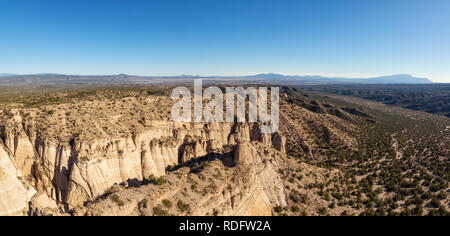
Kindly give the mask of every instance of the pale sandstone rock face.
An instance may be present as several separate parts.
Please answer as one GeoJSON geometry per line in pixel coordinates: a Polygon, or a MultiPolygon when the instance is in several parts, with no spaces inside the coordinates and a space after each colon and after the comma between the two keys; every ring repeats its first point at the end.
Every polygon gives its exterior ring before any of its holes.
{"type": "Polygon", "coordinates": [[[235,153],[234,160],[233,160],[235,164],[240,165],[247,165],[253,163],[259,162],[261,161],[254,146],[247,142],[243,142],[238,145],[235,153]]]}
{"type": "Polygon", "coordinates": [[[258,180],[269,201],[270,204],[276,206],[283,206],[283,207],[287,205],[286,200],[286,196],[284,192],[284,187],[282,179],[276,171],[273,165],[267,165],[258,174],[258,180]]]}
{"type": "Polygon", "coordinates": [[[46,193],[42,192],[37,194],[31,199],[30,204],[30,209],[29,213],[31,216],[38,215],[54,216],[58,216],[62,215],[59,211],[58,206],[54,200],[48,197],[46,193]]]}
{"type": "Polygon", "coordinates": [[[23,215],[23,212],[27,206],[28,203],[32,197],[36,192],[33,188],[23,183],[20,179],[23,178],[19,171],[17,171],[13,163],[4,149],[0,143],[0,215],[5,216],[10,216],[23,215]]]}
{"type": "MultiPolygon", "coordinates": [[[[29,182],[40,192],[44,193],[57,203],[67,204],[71,208],[95,199],[102,195],[113,185],[127,182],[140,181],[151,176],[159,177],[165,175],[168,167],[177,165],[198,157],[204,156],[216,149],[229,145],[256,141],[272,146],[272,140],[281,142],[269,135],[257,135],[258,126],[244,123],[175,123],[168,121],[152,121],[150,125],[146,130],[123,137],[118,138],[114,137],[94,139],[87,141],[76,139],[69,142],[48,141],[33,129],[29,127],[25,131],[20,124],[5,129],[3,133],[6,148],[10,154],[4,154],[13,161],[12,167],[22,173],[29,179],[33,179],[29,182]],[[188,136],[191,142],[185,143],[188,136]]],[[[246,158],[258,157],[255,148],[251,145],[239,147],[244,163],[254,162],[254,160],[246,161],[246,158]]],[[[270,199],[262,197],[260,201],[270,199]]]]}
{"type": "Polygon", "coordinates": [[[286,153],[286,137],[283,136],[278,132],[274,134],[272,138],[272,142],[273,146],[277,148],[277,150],[278,150],[283,153],[286,153]]]}
{"type": "Polygon", "coordinates": [[[17,139],[16,147],[15,148],[14,157],[16,164],[17,168],[20,169],[23,175],[26,176],[30,175],[31,173],[33,162],[34,150],[32,145],[27,136],[22,134],[17,139]]]}
{"type": "Polygon", "coordinates": [[[28,137],[24,132],[20,132],[16,133],[17,132],[10,131],[5,134],[5,146],[12,154],[13,159],[17,167],[25,177],[31,174],[32,164],[33,164],[34,150],[33,146],[28,137]]]}
{"type": "Polygon", "coordinates": [[[204,196],[195,203],[195,210],[188,215],[201,216],[208,215],[237,216],[271,216],[273,207],[267,195],[264,191],[257,177],[254,169],[248,169],[244,168],[236,171],[233,175],[239,178],[231,178],[220,187],[218,191],[212,193],[204,196]]]}
{"type": "Polygon", "coordinates": [[[238,145],[237,150],[235,154],[247,160],[247,164],[249,164],[251,169],[255,169],[256,173],[255,179],[262,190],[267,197],[269,204],[273,205],[286,206],[286,197],[284,190],[283,182],[276,170],[280,169],[279,158],[285,154],[283,153],[274,153],[270,146],[265,145],[258,142],[253,142],[251,143],[246,143],[238,145]]]}
{"type": "Polygon", "coordinates": [[[260,125],[258,124],[253,124],[251,127],[250,135],[251,137],[251,141],[257,141],[263,144],[268,145],[272,145],[272,134],[265,133],[261,133],[260,130],[260,125]]]}
{"type": "Polygon", "coordinates": [[[238,205],[234,206],[234,211],[230,212],[230,215],[239,216],[272,216],[272,208],[273,208],[267,195],[264,191],[260,183],[257,182],[249,186],[251,187],[246,191],[248,191],[241,200],[241,201],[238,205]]]}
{"type": "Polygon", "coordinates": [[[283,182],[279,174],[274,170],[278,168],[278,161],[284,154],[258,142],[249,143],[244,141],[237,148],[234,156],[229,156],[234,160],[238,155],[240,160],[235,167],[226,168],[220,160],[209,162],[200,173],[190,173],[188,168],[183,168],[164,176],[166,183],[160,186],[150,184],[135,188],[130,188],[117,191],[105,198],[89,204],[85,207],[75,208],[76,215],[102,215],[106,216],[125,215],[157,215],[164,214],[202,216],[206,215],[241,216],[270,216],[274,206],[286,206],[283,182]],[[163,200],[170,202],[172,207],[163,207],[163,200]],[[180,200],[186,207],[180,208],[180,200]]]}
{"type": "Polygon", "coordinates": [[[73,167],[69,179],[69,187],[67,203],[72,206],[76,206],[81,203],[88,200],[93,200],[104,193],[112,185],[134,180],[142,181],[144,177],[147,178],[152,175],[158,177],[166,174],[166,168],[170,166],[174,166],[189,160],[195,157],[199,157],[207,154],[206,149],[228,144],[226,132],[230,132],[231,128],[231,124],[179,124],[168,122],[160,122],[155,124],[155,127],[146,132],[136,135],[135,137],[108,143],[95,142],[91,142],[89,146],[85,147],[86,153],[81,149],[78,155],[82,155],[89,156],[91,160],[84,162],[76,162],[73,167]],[[185,136],[197,137],[201,140],[193,143],[194,145],[182,151],[180,157],[180,149],[183,145],[185,136]]]}
{"type": "MultiPolygon", "coordinates": [[[[168,166],[173,166],[207,154],[212,149],[224,146],[228,144],[228,138],[232,129],[231,124],[219,124],[215,123],[209,124],[174,124],[169,122],[156,124],[156,128],[137,136],[134,141],[130,139],[108,145],[106,144],[91,144],[91,148],[108,146],[109,152],[105,153],[95,150],[87,154],[95,157],[96,153],[102,154],[99,158],[92,158],[96,161],[81,164],[76,163],[73,168],[72,174],[70,177],[70,186],[67,201],[70,205],[75,206],[81,202],[94,199],[103,194],[111,185],[122,183],[133,179],[140,180],[151,175],[158,177],[164,175],[168,166]],[[194,142],[192,146],[183,146],[183,140],[186,136],[195,137],[201,139],[194,142]],[[163,142],[164,139],[171,137],[175,138],[171,143],[163,142]],[[181,147],[186,147],[180,156],[179,151],[181,147]],[[113,172],[116,169],[117,173],[113,172]]],[[[236,142],[246,141],[250,141],[250,133],[248,124],[239,124],[233,134],[236,142]]]]}

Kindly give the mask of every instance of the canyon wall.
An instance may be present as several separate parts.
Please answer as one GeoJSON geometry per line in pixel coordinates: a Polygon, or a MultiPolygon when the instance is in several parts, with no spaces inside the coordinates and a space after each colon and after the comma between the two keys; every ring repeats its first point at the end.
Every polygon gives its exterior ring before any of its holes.
{"type": "MultiPolygon", "coordinates": [[[[0,187],[2,192],[15,200],[8,200],[0,199],[0,214],[13,214],[23,210],[35,191],[42,192],[59,204],[63,205],[67,209],[71,209],[87,201],[94,200],[105,193],[112,185],[122,183],[131,184],[153,176],[157,177],[165,175],[168,167],[184,163],[194,158],[206,155],[215,149],[244,142],[258,141],[266,145],[274,146],[281,151],[285,151],[285,140],[280,134],[268,135],[260,134],[257,124],[209,123],[176,123],[165,121],[152,121],[151,126],[142,132],[129,134],[123,137],[113,137],[100,139],[82,140],[75,138],[68,142],[62,142],[42,136],[31,127],[23,127],[21,123],[9,124],[1,128],[0,133],[2,140],[0,147],[0,154],[2,161],[0,167],[0,186],[5,186],[13,184],[18,187],[13,192],[5,187],[0,187]],[[16,176],[22,176],[23,182],[32,186],[29,191],[16,176]],[[11,174],[16,172],[21,174],[11,174]]],[[[265,187],[262,185],[255,190],[259,191],[265,187]]],[[[259,174],[267,179],[269,174],[259,174]]],[[[268,199],[256,199],[261,202],[268,199]]]]}
{"type": "Polygon", "coordinates": [[[21,173],[15,168],[14,163],[10,160],[8,155],[0,144],[0,216],[10,216],[23,215],[28,203],[36,192],[35,190],[24,181],[21,173]]]}
{"type": "Polygon", "coordinates": [[[150,216],[155,215],[226,216],[270,216],[274,206],[287,206],[283,181],[280,176],[275,170],[281,168],[280,164],[284,154],[258,142],[243,142],[238,144],[232,155],[223,157],[205,163],[200,172],[192,171],[188,168],[184,167],[171,172],[164,176],[165,182],[161,184],[150,184],[132,188],[125,188],[115,189],[108,195],[96,201],[75,209],[75,215],[81,216],[85,215],[92,216],[150,216]],[[230,162],[232,167],[227,167],[230,162]]]}

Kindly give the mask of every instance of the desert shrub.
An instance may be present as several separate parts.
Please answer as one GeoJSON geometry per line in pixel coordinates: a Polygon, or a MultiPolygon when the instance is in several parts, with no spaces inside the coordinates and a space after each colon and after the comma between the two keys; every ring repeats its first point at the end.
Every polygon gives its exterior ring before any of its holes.
{"type": "Polygon", "coordinates": [[[142,205],[144,208],[148,208],[148,200],[146,199],[144,199],[142,203],[142,205]]]}
{"type": "Polygon", "coordinates": [[[411,210],[407,208],[405,208],[405,210],[404,208],[400,214],[402,216],[411,216],[412,214],[411,210]]]}
{"type": "Polygon", "coordinates": [[[327,213],[327,209],[324,207],[322,207],[318,209],[318,213],[321,215],[326,215],[327,213]]]}
{"type": "Polygon", "coordinates": [[[166,216],[168,215],[167,211],[163,210],[161,207],[157,206],[158,207],[154,207],[153,210],[153,214],[156,216],[166,216]]]}
{"type": "Polygon", "coordinates": [[[434,208],[439,208],[441,205],[441,201],[437,198],[433,198],[430,203],[434,208]]]}
{"type": "Polygon", "coordinates": [[[424,212],[422,205],[417,205],[414,209],[414,211],[413,209],[415,215],[418,216],[422,216],[424,212]]]}
{"type": "Polygon", "coordinates": [[[192,184],[191,186],[191,190],[195,191],[197,188],[197,184],[192,184]]]}
{"type": "Polygon", "coordinates": [[[283,207],[281,206],[276,206],[275,208],[274,206],[274,211],[277,213],[281,214],[283,211],[283,207]]]}
{"type": "Polygon", "coordinates": [[[333,203],[329,205],[330,210],[331,209],[334,209],[336,205],[334,201],[333,203]]]}
{"type": "Polygon", "coordinates": [[[156,177],[152,174],[148,177],[149,182],[155,182],[156,181],[156,177]]]}
{"type": "Polygon", "coordinates": [[[115,191],[115,186],[111,186],[113,187],[108,188],[103,195],[104,196],[108,196],[117,191],[115,191]]]}
{"type": "Polygon", "coordinates": [[[190,210],[190,205],[186,203],[185,203],[181,200],[180,199],[177,203],[177,208],[182,212],[186,212],[190,210]]]}
{"type": "Polygon", "coordinates": [[[125,204],[120,198],[117,194],[114,194],[111,198],[112,201],[116,203],[119,207],[123,207],[125,204]]]}
{"type": "Polygon", "coordinates": [[[438,198],[441,200],[445,200],[447,198],[447,194],[443,191],[441,191],[440,193],[439,191],[438,198]]]}
{"type": "Polygon", "coordinates": [[[158,178],[156,178],[153,174],[149,176],[147,180],[144,181],[144,183],[149,183],[157,185],[162,185],[166,183],[166,181],[162,176],[158,178]]]}
{"type": "Polygon", "coordinates": [[[300,199],[298,196],[293,193],[290,193],[289,198],[295,203],[299,203],[300,199]]]}
{"type": "Polygon", "coordinates": [[[157,185],[162,185],[166,183],[166,181],[163,177],[161,177],[159,178],[155,181],[156,186],[157,185]]]}
{"type": "Polygon", "coordinates": [[[162,200],[163,205],[167,208],[171,208],[172,206],[172,202],[169,200],[166,199],[162,200]]]}

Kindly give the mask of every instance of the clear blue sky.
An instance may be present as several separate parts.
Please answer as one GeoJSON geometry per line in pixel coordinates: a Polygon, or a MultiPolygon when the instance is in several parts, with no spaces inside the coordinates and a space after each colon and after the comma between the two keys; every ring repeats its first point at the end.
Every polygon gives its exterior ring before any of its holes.
{"type": "Polygon", "coordinates": [[[315,74],[333,76],[366,76],[405,73],[429,78],[435,81],[450,82],[450,0],[276,0],[272,1],[258,0],[157,0],[153,1],[121,0],[45,0],[0,0],[0,72],[24,74],[36,73],[97,74],[175,75],[186,74],[215,75],[232,75],[268,72],[291,74],[315,74]]]}

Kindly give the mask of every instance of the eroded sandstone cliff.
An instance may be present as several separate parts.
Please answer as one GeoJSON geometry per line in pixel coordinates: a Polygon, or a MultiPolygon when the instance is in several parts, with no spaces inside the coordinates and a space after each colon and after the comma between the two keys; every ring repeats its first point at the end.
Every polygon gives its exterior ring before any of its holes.
{"type": "Polygon", "coordinates": [[[275,170],[281,167],[281,162],[285,155],[269,146],[256,142],[240,142],[237,146],[221,154],[209,156],[196,168],[182,167],[161,178],[165,181],[157,183],[144,184],[140,186],[127,188],[121,187],[113,188],[110,193],[94,202],[89,203],[84,207],[75,208],[74,215],[101,215],[105,216],[124,215],[144,216],[153,215],[192,215],[196,216],[213,215],[264,216],[272,215],[273,206],[286,206],[284,187],[282,179],[275,170]]]}
{"type": "MultiPolygon", "coordinates": [[[[1,167],[7,171],[15,171],[24,177],[24,181],[34,188],[27,192],[18,187],[17,194],[8,192],[9,196],[20,199],[15,203],[4,203],[4,213],[15,213],[27,209],[27,204],[34,192],[44,193],[64,210],[68,211],[88,201],[92,201],[103,195],[111,186],[124,183],[127,185],[140,182],[152,176],[158,177],[166,174],[169,168],[186,162],[227,146],[254,141],[270,146],[274,145],[279,150],[284,152],[286,143],[280,134],[270,135],[259,135],[258,124],[210,123],[176,123],[164,120],[154,121],[144,128],[119,137],[111,136],[85,139],[75,136],[68,141],[45,136],[43,132],[23,120],[19,111],[15,111],[14,116],[0,129],[0,135],[3,141],[0,145],[3,162],[1,167]]],[[[20,186],[20,181],[13,180],[17,175],[6,174],[0,179],[1,183],[6,185],[11,181],[20,186]]],[[[255,184],[255,191],[260,191],[263,187],[255,184]]],[[[241,158],[251,154],[240,154],[241,158]]],[[[257,199],[262,201],[267,199],[257,199]]]]}
{"type": "Polygon", "coordinates": [[[9,156],[2,146],[0,146],[0,215],[5,216],[11,216],[22,215],[25,213],[28,203],[36,192],[35,190],[24,181],[22,174],[15,167],[13,162],[9,158],[9,156]]]}

